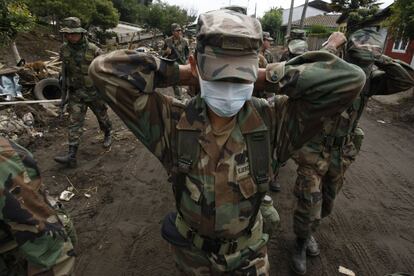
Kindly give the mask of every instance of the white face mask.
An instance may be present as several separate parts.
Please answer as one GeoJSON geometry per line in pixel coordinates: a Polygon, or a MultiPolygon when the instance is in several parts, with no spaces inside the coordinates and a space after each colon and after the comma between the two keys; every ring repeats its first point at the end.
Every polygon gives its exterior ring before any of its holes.
{"type": "Polygon", "coordinates": [[[254,83],[246,84],[242,83],[238,83],[219,81],[207,81],[203,80],[199,76],[201,94],[201,98],[203,98],[210,109],[216,114],[221,117],[231,117],[238,113],[243,106],[246,101],[251,99],[254,87],[254,83]]]}

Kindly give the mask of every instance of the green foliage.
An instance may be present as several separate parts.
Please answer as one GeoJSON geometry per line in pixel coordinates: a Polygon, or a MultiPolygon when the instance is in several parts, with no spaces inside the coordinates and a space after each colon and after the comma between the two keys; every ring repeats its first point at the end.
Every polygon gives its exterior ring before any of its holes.
{"type": "Polygon", "coordinates": [[[318,34],[322,35],[323,34],[327,34],[331,33],[331,30],[325,26],[323,25],[319,25],[318,24],[310,26],[308,33],[313,34],[318,34]]]}
{"type": "Polygon", "coordinates": [[[35,0],[25,0],[34,14],[39,17],[45,17],[57,22],[59,22],[66,17],[73,16],[80,18],[84,26],[94,25],[104,30],[113,27],[117,25],[119,16],[117,11],[112,4],[112,0],[41,0],[43,1],[35,0]]]}
{"type": "Polygon", "coordinates": [[[0,40],[0,44],[7,44],[14,40],[19,32],[28,32],[33,28],[35,23],[35,19],[30,12],[27,6],[23,1],[13,0],[2,0],[0,3],[0,34],[1,38],[0,40]]]}
{"type": "Polygon", "coordinates": [[[282,23],[282,16],[283,12],[282,8],[271,8],[269,11],[265,12],[264,16],[260,19],[262,26],[263,31],[265,31],[269,32],[272,36],[276,36],[276,34],[280,32],[280,30],[282,23]]]}
{"type": "Polygon", "coordinates": [[[392,10],[392,14],[388,19],[386,23],[389,27],[390,32],[395,38],[404,37],[414,39],[414,2],[411,0],[396,0],[393,5],[391,9],[392,10]]]}
{"type": "Polygon", "coordinates": [[[164,2],[160,1],[147,6],[139,3],[143,1],[131,0],[112,0],[115,8],[117,8],[120,14],[120,20],[132,23],[142,24],[151,29],[157,29],[168,35],[171,35],[171,23],[177,23],[183,26],[193,22],[195,20],[197,12],[194,10],[187,11],[175,5],[170,5],[164,2]]]}
{"type": "Polygon", "coordinates": [[[91,16],[90,24],[95,26],[99,26],[102,30],[104,30],[115,27],[118,23],[119,17],[119,15],[117,11],[114,7],[111,1],[105,0],[95,0],[95,7],[96,7],[91,16]]]}
{"type": "Polygon", "coordinates": [[[332,0],[330,5],[335,11],[340,12],[344,12],[353,11],[357,10],[361,8],[372,8],[377,7],[378,9],[378,0],[332,0]]]}

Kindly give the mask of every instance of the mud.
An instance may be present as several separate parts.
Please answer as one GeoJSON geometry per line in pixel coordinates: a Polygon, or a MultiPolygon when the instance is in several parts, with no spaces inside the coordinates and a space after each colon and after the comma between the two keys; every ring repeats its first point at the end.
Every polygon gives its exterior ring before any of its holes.
{"type": "MultiPolygon", "coordinates": [[[[174,209],[174,203],[170,185],[167,181],[167,174],[161,165],[127,129],[112,112],[111,117],[114,124],[115,140],[110,150],[102,149],[102,136],[93,113],[88,113],[83,140],[79,150],[79,161],[77,169],[64,169],[53,161],[53,156],[67,150],[66,133],[63,122],[52,121],[44,138],[37,140],[31,147],[42,169],[44,182],[52,194],[57,195],[67,186],[75,186],[77,195],[65,205],[73,217],[79,236],[77,251],[79,256],[76,268],[76,275],[176,275],[168,244],[160,237],[160,222],[166,213],[174,209]],[[84,193],[91,194],[90,198],[85,197],[84,193]]],[[[414,132],[411,125],[392,122],[393,114],[375,113],[377,106],[370,106],[370,112],[363,117],[361,124],[367,134],[361,153],[346,175],[346,183],[336,203],[334,213],[323,222],[316,236],[321,245],[321,255],[308,261],[308,276],[339,275],[338,266],[343,266],[354,271],[358,275],[382,275],[397,271],[414,272],[414,142],[414,132]],[[376,120],[386,120],[385,124],[376,120]]],[[[290,162],[281,171],[282,192],[272,196],[282,219],[282,227],[268,245],[272,275],[290,275],[289,258],[293,244],[292,217],[295,200],[292,192],[295,176],[295,164],[290,162]]]]}

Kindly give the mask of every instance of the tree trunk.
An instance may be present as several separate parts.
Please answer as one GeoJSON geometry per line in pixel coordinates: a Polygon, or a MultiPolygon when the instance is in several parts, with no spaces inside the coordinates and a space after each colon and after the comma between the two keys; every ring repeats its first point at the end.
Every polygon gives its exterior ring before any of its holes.
{"type": "Polygon", "coordinates": [[[286,37],[289,37],[290,35],[291,28],[292,22],[293,11],[294,5],[294,0],[291,0],[291,5],[289,13],[288,25],[287,26],[286,37]]]}
{"type": "Polygon", "coordinates": [[[11,44],[11,48],[13,56],[16,62],[16,65],[21,59],[21,58],[15,42],[15,40],[13,40],[11,44]]]}
{"type": "Polygon", "coordinates": [[[310,0],[305,0],[305,2],[302,13],[300,23],[300,29],[303,29],[304,27],[304,21],[306,17],[306,13],[308,5],[308,1],[310,0]]]}

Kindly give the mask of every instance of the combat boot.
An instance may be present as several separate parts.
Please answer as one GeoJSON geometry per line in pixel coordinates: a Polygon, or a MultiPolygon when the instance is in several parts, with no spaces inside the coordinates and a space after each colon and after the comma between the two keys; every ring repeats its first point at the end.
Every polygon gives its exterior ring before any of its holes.
{"type": "Polygon", "coordinates": [[[69,149],[68,154],[60,156],[57,156],[53,159],[57,162],[65,165],[72,168],[76,167],[76,155],[78,147],[77,145],[69,145],[69,149]]]}
{"type": "Polygon", "coordinates": [[[319,246],[315,238],[311,235],[309,239],[307,244],[306,251],[307,255],[312,256],[317,256],[321,253],[320,252],[319,246]]]}
{"type": "Polygon", "coordinates": [[[274,192],[280,192],[281,190],[280,182],[278,181],[276,177],[272,179],[269,183],[269,189],[274,192]]]}
{"type": "Polygon", "coordinates": [[[109,148],[111,146],[112,142],[112,138],[111,131],[105,131],[103,146],[105,148],[109,148]]]}
{"type": "Polygon", "coordinates": [[[297,274],[301,275],[305,275],[306,273],[306,253],[307,243],[308,239],[298,238],[296,240],[294,251],[292,257],[291,267],[293,271],[297,274]]]}

